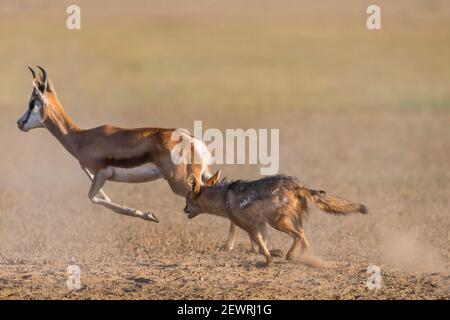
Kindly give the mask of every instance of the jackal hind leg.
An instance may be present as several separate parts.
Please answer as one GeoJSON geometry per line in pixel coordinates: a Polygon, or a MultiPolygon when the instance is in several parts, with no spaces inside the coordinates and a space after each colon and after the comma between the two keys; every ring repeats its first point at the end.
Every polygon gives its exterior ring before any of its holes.
{"type": "Polygon", "coordinates": [[[286,255],[286,260],[291,260],[294,258],[297,247],[302,244],[303,235],[304,235],[303,229],[299,227],[296,223],[292,221],[290,217],[286,216],[286,217],[282,219],[275,222],[270,222],[271,226],[280,231],[287,234],[293,238],[293,242],[291,246],[286,255]]]}
{"type": "Polygon", "coordinates": [[[301,211],[295,220],[294,219],[294,224],[295,228],[301,235],[301,250],[300,254],[303,255],[308,251],[309,247],[309,243],[306,237],[303,227],[302,213],[301,211]]]}

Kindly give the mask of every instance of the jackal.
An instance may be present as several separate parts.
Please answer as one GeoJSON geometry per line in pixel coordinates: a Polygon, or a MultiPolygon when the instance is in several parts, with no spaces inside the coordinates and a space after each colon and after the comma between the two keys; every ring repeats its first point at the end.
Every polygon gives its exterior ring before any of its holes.
{"type": "Polygon", "coordinates": [[[219,182],[220,170],[202,185],[193,174],[188,179],[190,190],[186,197],[186,206],[184,210],[190,220],[202,212],[225,217],[247,232],[252,240],[257,244],[259,251],[265,258],[268,265],[274,260],[266,244],[266,223],[274,228],[289,235],[293,238],[293,243],[286,255],[286,260],[293,260],[297,247],[301,246],[301,254],[305,253],[309,245],[303,230],[303,220],[308,210],[307,201],[312,202],[320,209],[330,214],[341,215],[359,212],[363,214],[368,213],[366,206],[341,198],[329,195],[324,191],[311,189],[301,185],[294,177],[282,175],[269,176],[253,181],[245,181],[241,180],[233,181],[223,180],[219,182]]]}

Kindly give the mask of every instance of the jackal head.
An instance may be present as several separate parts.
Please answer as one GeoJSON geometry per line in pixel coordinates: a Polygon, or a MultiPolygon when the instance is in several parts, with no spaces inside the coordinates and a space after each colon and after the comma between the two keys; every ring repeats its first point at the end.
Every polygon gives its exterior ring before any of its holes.
{"type": "Polygon", "coordinates": [[[38,66],[41,72],[37,77],[34,70],[30,67],[28,67],[32,73],[33,79],[33,89],[28,105],[27,109],[23,115],[18,119],[17,124],[20,130],[27,132],[32,129],[42,127],[45,119],[46,113],[47,98],[49,94],[54,94],[54,89],[48,77],[46,71],[42,67],[38,66]]]}
{"type": "Polygon", "coordinates": [[[219,179],[220,175],[220,169],[215,174],[208,179],[203,185],[197,178],[193,173],[188,178],[188,182],[190,190],[186,197],[186,205],[184,211],[187,215],[189,219],[195,218],[198,214],[206,212],[207,208],[211,208],[212,206],[210,202],[216,200],[209,196],[208,195],[207,189],[217,183],[219,179]]]}

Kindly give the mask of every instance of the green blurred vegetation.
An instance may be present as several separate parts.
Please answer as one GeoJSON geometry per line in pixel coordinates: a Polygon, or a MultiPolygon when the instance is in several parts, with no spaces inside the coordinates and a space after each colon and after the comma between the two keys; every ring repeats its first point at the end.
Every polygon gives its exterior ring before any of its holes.
{"type": "Polygon", "coordinates": [[[450,27],[449,1],[380,1],[383,31],[368,31],[365,26],[367,1],[325,1],[319,4],[313,1],[202,1],[187,5],[177,1],[130,2],[126,8],[116,1],[104,6],[98,1],[81,1],[82,31],[68,31],[65,27],[67,1],[19,2],[7,1],[1,6],[0,39],[1,67],[4,75],[0,81],[0,103],[5,109],[24,105],[31,89],[30,78],[26,65],[41,64],[47,68],[63,101],[77,108],[103,111],[107,108],[120,113],[134,109],[167,108],[174,110],[240,108],[254,108],[268,111],[283,108],[346,109],[371,110],[375,109],[448,110],[450,103],[450,27]]]}

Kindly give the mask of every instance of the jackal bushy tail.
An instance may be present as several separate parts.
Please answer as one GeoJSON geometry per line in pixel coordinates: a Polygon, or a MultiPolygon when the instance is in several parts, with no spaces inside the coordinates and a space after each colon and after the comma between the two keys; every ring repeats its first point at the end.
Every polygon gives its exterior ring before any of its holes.
{"type": "Polygon", "coordinates": [[[300,195],[316,205],[317,207],[326,212],[332,214],[343,215],[351,213],[355,213],[359,212],[367,215],[368,211],[365,205],[347,200],[346,199],[330,195],[325,192],[326,191],[309,189],[305,187],[299,187],[298,191],[300,195]]]}

